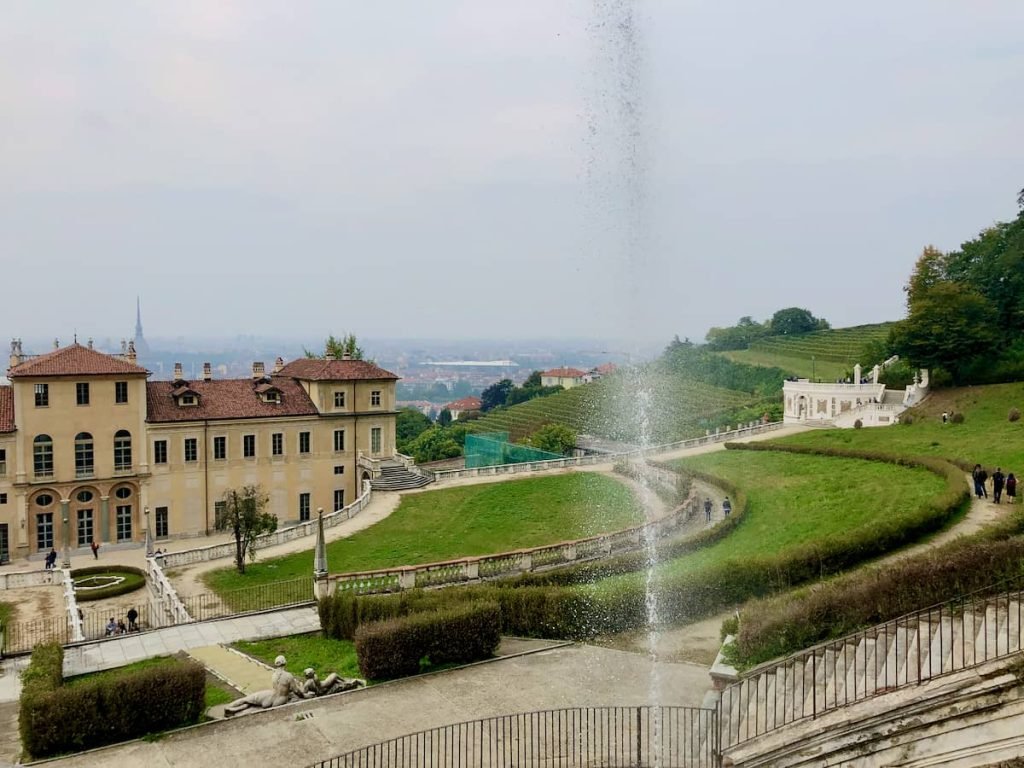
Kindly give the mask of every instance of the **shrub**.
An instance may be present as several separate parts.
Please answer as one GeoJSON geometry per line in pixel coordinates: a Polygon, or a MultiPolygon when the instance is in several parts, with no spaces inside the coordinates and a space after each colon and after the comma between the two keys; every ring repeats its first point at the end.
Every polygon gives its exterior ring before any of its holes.
{"type": "Polygon", "coordinates": [[[852,426],[856,429],[860,429],[864,427],[862,420],[858,418],[858,420],[857,418],[852,426]]]}
{"type": "Polygon", "coordinates": [[[950,417],[950,422],[954,424],[963,424],[965,419],[963,412],[954,412],[950,417]]]}
{"type": "Polygon", "coordinates": [[[500,640],[500,609],[496,603],[476,602],[439,611],[422,612],[361,625],[355,633],[355,645],[361,672],[367,679],[382,679],[410,675],[419,671],[421,658],[427,657],[432,664],[474,661],[490,657],[494,652],[500,640]]]}
{"type": "Polygon", "coordinates": [[[145,572],[137,568],[119,565],[114,567],[108,566],[94,566],[76,569],[71,572],[72,579],[76,579],[91,575],[115,575],[125,577],[122,582],[106,587],[87,590],[76,590],[76,601],[81,602],[93,601],[113,597],[132,592],[144,586],[146,577],[145,572]]]}
{"type": "Polygon", "coordinates": [[[1008,417],[1008,422],[1015,422],[1019,421],[1021,414],[1018,408],[1014,407],[1009,410],[1008,417]]]}
{"type": "Polygon", "coordinates": [[[51,644],[37,647],[33,652],[31,662],[22,677],[23,687],[20,700],[19,725],[24,750],[36,758],[101,746],[196,722],[204,709],[205,673],[202,667],[190,662],[141,669],[115,677],[98,679],[68,687],[63,685],[62,672],[63,652],[59,645],[51,644]]]}

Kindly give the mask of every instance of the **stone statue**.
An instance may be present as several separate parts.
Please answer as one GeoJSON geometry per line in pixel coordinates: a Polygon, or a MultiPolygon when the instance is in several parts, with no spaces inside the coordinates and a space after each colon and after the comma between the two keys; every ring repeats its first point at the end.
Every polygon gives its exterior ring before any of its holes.
{"type": "Polygon", "coordinates": [[[322,680],[317,680],[314,668],[308,668],[304,670],[306,680],[302,688],[305,697],[320,696],[351,690],[365,686],[365,682],[358,679],[341,678],[337,673],[330,673],[322,680]]]}
{"type": "Polygon", "coordinates": [[[258,691],[234,701],[225,707],[225,716],[231,716],[252,708],[266,709],[285,704],[293,698],[312,698],[303,689],[294,676],[285,669],[286,661],[285,656],[278,656],[274,663],[276,668],[272,674],[271,689],[258,691]]]}

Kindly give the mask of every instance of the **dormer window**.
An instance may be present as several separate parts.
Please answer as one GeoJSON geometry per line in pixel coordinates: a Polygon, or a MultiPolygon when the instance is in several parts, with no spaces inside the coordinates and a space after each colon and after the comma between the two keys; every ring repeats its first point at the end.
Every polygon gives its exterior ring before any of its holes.
{"type": "Polygon", "coordinates": [[[271,383],[264,381],[255,387],[255,390],[263,402],[267,403],[278,404],[281,402],[281,390],[271,383]]]}
{"type": "Polygon", "coordinates": [[[171,392],[172,397],[174,398],[179,406],[197,406],[199,403],[199,396],[197,392],[190,387],[184,382],[177,382],[178,386],[171,392]]]}
{"type": "Polygon", "coordinates": [[[264,393],[264,401],[270,403],[280,403],[280,394],[276,391],[264,393]]]}
{"type": "Polygon", "coordinates": [[[179,404],[185,406],[190,406],[196,404],[196,399],[194,395],[189,394],[187,395],[183,395],[180,397],[179,404]]]}

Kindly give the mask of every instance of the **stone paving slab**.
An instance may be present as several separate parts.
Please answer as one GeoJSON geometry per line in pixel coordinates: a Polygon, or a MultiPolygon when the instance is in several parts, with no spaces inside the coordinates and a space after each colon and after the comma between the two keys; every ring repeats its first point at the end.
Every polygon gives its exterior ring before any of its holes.
{"type": "Polygon", "coordinates": [[[269,688],[272,668],[252,658],[219,645],[213,645],[190,649],[187,654],[214,674],[245,694],[269,688]]]}

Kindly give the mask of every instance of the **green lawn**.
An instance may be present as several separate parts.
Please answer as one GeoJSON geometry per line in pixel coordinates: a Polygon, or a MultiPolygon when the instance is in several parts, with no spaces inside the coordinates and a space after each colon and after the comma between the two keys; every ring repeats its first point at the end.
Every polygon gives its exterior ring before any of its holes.
{"type": "MultiPolygon", "coordinates": [[[[928,471],[869,461],[768,452],[723,451],[680,461],[679,465],[709,472],[730,480],[746,492],[749,502],[747,513],[732,534],[713,545],[659,565],[665,574],[692,571],[734,559],[756,557],[827,539],[841,532],[872,525],[917,508],[945,490],[944,480],[928,471]]],[[[643,578],[643,574],[632,574],[600,581],[601,589],[613,586],[617,580],[643,578]]]]}
{"type": "MultiPolygon", "coordinates": [[[[332,573],[359,571],[439,561],[545,545],[620,529],[639,523],[643,519],[639,501],[628,486],[613,478],[587,472],[442,489],[404,496],[397,510],[375,525],[348,538],[328,544],[328,562],[332,573]]],[[[212,590],[221,594],[230,590],[284,580],[312,577],[313,555],[312,549],[303,552],[248,564],[244,576],[231,567],[206,573],[203,579],[212,590]]]]}
{"type": "Polygon", "coordinates": [[[325,638],[318,634],[295,635],[258,641],[241,641],[234,643],[233,647],[271,666],[278,655],[284,655],[287,660],[286,669],[299,679],[303,680],[305,668],[311,667],[316,670],[317,676],[321,679],[331,672],[335,672],[344,677],[360,677],[354,644],[350,641],[325,638]]]}
{"type": "Polygon", "coordinates": [[[1006,417],[1013,406],[1024,412],[1024,384],[1014,383],[943,390],[933,393],[922,406],[910,412],[915,416],[913,424],[858,430],[815,430],[783,438],[779,442],[799,445],[832,446],[865,450],[876,450],[905,455],[926,455],[987,465],[990,473],[994,467],[1001,466],[1004,473],[1013,472],[1019,476],[1024,472],[1024,420],[1011,423],[1006,417]],[[964,424],[941,424],[942,411],[964,413],[964,424]]]}
{"type": "Polygon", "coordinates": [[[826,381],[834,381],[844,376],[847,372],[852,370],[852,364],[818,359],[812,361],[810,357],[787,356],[769,351],[750,348],[752,349],[725,351],[720,354],[736,362],[769,367],[776,367],[802,378],[826,381]]]}
{"type": "Polygon", "coordinates": [[[0,624],[6,623],[9,621],[13,620],[14,612],[14,606],[8,603],[0,602],[0,624]]]}

